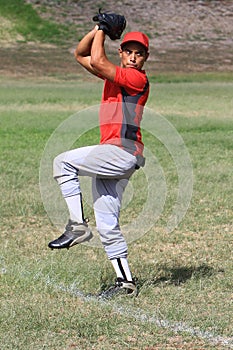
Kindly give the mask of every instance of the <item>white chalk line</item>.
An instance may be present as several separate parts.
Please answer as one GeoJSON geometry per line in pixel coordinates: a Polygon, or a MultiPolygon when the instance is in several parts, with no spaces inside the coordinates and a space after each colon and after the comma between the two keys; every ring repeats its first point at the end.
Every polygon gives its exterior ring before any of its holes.
{"type": "Polygon", "coordinates": [[[175,333],[186,333],[190,335],[207,341],[212,344],[219,345],[227,346],[229,349],[233,349],[233,337],[224,337],[213,333],[208,331],[204,331],[196,327],[191,327],[183,322],[174,322],[158,318],[155,314],[150,314],[139,308],[123,307],[116,303],[109,302],[108,300],[91,295],[87,295],[78,289],[74,283],[68,286],[61,284],[57,284],[51,281],[48,275],[46,282],[47,285],[52,287],[56,290],[68,293],[72,296],[75,296],[87,302],[90,301],[94,301],[99,303],[103,305],[111,306],[114,311],[119,314],[128,317],[133,318],[141,322],[147,322],[155,325],[161,328],[167,329],[175,333]]]}

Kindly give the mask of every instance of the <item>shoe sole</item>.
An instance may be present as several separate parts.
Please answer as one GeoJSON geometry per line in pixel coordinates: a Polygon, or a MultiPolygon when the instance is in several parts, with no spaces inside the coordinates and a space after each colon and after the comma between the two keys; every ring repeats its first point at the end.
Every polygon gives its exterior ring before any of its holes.
{"type": "Polygon", "coordinates": [[[126,288],[121,288],[116,291],[110,292],[109,294],[105,292],[101,293],[97,296],[99,300],[100,299],[111,299],[117,297],[135,298],[138,296],[139,292],[139,291],[136,285],[135,288],[136,289],[126,288]]]}
{"type": "Polygon", "coordinates": [[[124,297],[129,298],[135,298],[137,297],[139,293],[138,290],[134,290],[133,292],[129,293],[125,292],[127,291],[122,291],[114,293],[111,295],[101,295],[103,294],[97,295],[98,300],[99,299],[108,299],[106,300],[117,298],[122,298],[120,297],[126,298],[124,297]]]}

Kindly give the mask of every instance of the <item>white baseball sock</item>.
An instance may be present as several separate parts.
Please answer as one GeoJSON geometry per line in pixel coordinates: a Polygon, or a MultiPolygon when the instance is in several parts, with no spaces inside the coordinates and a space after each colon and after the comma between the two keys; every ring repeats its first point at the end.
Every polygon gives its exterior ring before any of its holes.
{"type": "Polygon", "coordinates": [[[115,258],[117,259],[112,259],[111,262],[117,275],[117,277],[123,278],[123,279],[128,281],[132,281],[132,277],[128,263],[127,258],[115,258]]]}
{"type": "Polygon", "coordinates": [[[83,212],[82,199],[81,192],[80,194],[68,197],[65,197],[66,204],[67,204],[71,220],[80,223],[82,223],[84,220],[83,212]]]}

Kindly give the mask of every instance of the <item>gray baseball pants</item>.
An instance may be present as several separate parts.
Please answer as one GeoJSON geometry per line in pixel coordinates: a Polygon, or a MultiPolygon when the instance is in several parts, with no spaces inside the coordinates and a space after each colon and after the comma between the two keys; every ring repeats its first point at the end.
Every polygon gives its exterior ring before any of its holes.
{"type": "Polygon", "coordinates": [[[80,194],[81,190],[78,176],[88,176],[92,178],[92,186],[93,204],[97,229],[100,235],[100,238],[109,259],[120,258],[127,258],[127,245],[120,229],[119,221],[119,217],[122,198],[123,193],[131,175],[134,173],[137,162],[137,158],[128,152],[115,145],[103,144],[102,145],[88,146],[68,151],[57,156],[54,160],[54,177],[60,186],[62,194],[64,198],[80,194]]]}

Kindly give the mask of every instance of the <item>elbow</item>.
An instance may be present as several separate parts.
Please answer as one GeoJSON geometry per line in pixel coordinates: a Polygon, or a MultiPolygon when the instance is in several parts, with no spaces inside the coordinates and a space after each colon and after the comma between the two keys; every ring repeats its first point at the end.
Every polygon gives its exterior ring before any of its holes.
{"type": "Polygon", "coordinates": [[[80,56],[77,49],[74,51],[74,56],[76,60],[76,61],[80,63],[80,56]]]}

